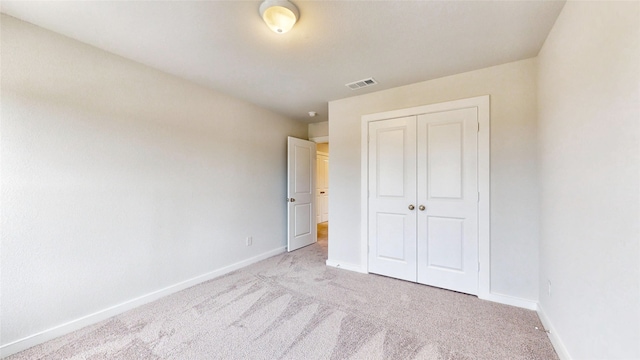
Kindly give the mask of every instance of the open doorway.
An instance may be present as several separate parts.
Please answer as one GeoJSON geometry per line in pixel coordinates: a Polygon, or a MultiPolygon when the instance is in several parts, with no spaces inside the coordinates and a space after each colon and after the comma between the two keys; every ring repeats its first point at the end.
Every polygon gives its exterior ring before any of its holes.
{"type": "Polygon", "coordinates": [[[317,143],[317,151],[316,192],[316,212],[317,234],[318,243],[320,243],[323,247],[327,247],[328,239],[328,213],[329,191],[329,143],[317,143]]]}

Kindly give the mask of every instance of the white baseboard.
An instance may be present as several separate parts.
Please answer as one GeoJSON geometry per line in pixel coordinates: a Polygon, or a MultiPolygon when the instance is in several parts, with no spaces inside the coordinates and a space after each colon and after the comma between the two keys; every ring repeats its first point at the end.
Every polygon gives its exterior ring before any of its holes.
{"type": "Polygon", "coordinates": [[[253,257],[224,267],[158,290],[93,313],[29,336],[23,338],[7,344],[0,346],[0,357],[5,357],[16,353],[74,331],[109,318],[158,299],[215,278],[273,256],[277,255],[286,251],[286,247],[280,247],[253,257]]]}
{"type": "Polygon", "coordinates": [[[538,303],[535,301],[496,293],[490,293],[477,296],[481,299],[486,300],[503,304],[522,308],[535,311],[538,309],[538,303]]]}
{"type": "MultiPolygon", "coordinates": [[[[485,300],[527,309],[535,311],[538,309],[538,304],[536,301],[495,293],[490,293],[488,294],[478,295],[479,298],[485,300]]],[[[325,265],[346,270],[362,273],[369,273],[364,268],[358,265],[327,259],[325,265]]]]}
{"type": "Polygon", "coordinates": [[[346,270],[362,273],[369,273],[364,269],[358,265],[351,264],[337,261],[329,260],[330,259],[326,260],[326,265],[329,266],[346,270]]]}
{"type": "Polygon", "coordinates": [[[537,312],[540,319],[544,327],[547,331],[548,336],[557,354],[561,360],[570,360],[572,359],[568,351],[553,325],[540,304],[538,304],[538,308],[537,312]]]}

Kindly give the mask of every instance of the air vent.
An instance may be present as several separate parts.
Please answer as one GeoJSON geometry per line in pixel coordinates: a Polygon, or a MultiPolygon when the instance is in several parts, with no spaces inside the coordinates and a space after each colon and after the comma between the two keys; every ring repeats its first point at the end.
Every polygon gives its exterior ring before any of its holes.
{"type": "Polygon", "coordinates": [[[346,84],[346,86],[350,88],[352,90],[356,90],[365,87],[371,86],[377,84],[377,82],[372,78],[366,78],[368,79],[364,79],[350,83],[346,84]]]}

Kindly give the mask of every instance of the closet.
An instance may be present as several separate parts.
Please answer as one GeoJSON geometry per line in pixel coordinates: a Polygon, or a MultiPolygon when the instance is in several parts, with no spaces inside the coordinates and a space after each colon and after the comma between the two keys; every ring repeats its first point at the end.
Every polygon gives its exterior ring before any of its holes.
{"type": "MultiPolygon", "coordinates": [[[[327,152],[317,151],[317,162],[316,166],[317,168],[316,175],[317,173],[316,190],[316,204],[317,210],[316,209],[317,223],[322,223],[328,221],[329,175],[329,155],[327,152]]],[[[319,146],[323,144],[318,144],[319,146]]]]}
{"type": "Polygon", "coordinates": [[[479,264],[478,241],[479,227],[478,140],[479,124],[477,107],[471,106],[405,116],[366,121],[368,142],[367,147],[367,204],[368,272],[472,294],[477,294],[479,264]]]}

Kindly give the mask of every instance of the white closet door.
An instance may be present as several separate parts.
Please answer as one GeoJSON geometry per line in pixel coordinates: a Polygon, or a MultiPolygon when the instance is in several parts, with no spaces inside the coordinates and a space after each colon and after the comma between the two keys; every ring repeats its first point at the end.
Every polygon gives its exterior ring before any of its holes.
{"type": "Polygon", "coordinates": [[[471,294],[477,294],[478,288],[478,193],[477,170],[477,108],[468,108],[428,114],[418,116],[417,124],[418,176],[418,282],[429,285],[471,294]]]}
{"type": "Polygon", "coordinates": [[[321,218],[322,222],[328,222],[328,212],[329,190],[329,156],[324,156],[322,165],[324,176],[324,193],[322,199],[322,214],[321,218]]]}
{"type": "Polygon", "coordinates": [[[416,212],[415,208],[416,194],[416,138],[415,134],[416,116],[402,118],[371,122],[369,126],[369,163],[368,167],[369,195],[368,217],[369,235],[369,272],[416,282],[416,212]]]}
{"type": "Polygon", "coordinates": [[[329,156],[319,153],[318,152],[317,159],[317,188],[316,192],[317,204],[317,222],[319,223],[328,221],[328,198],[329,194],[328,183],[328,179],[329,171],[328,173],[329,156]]]}

